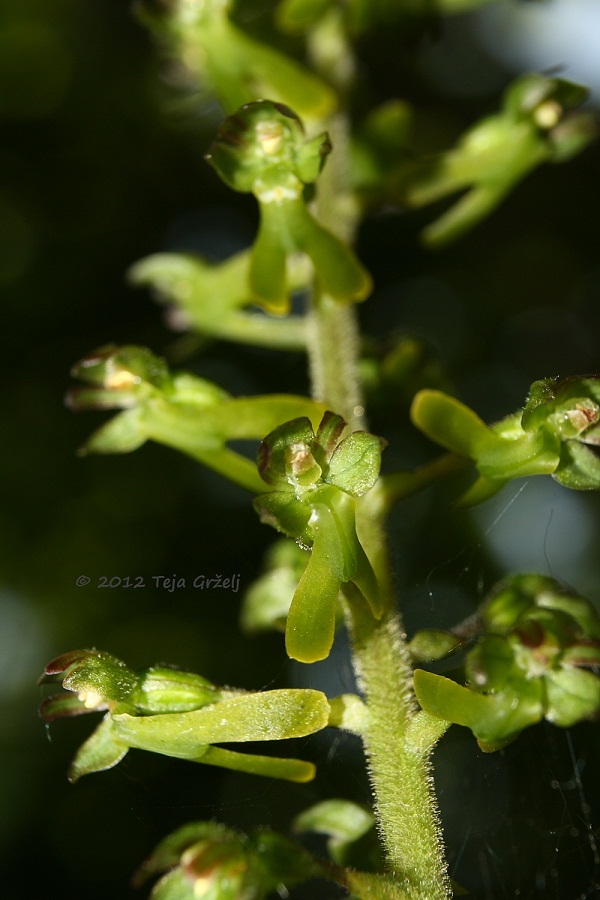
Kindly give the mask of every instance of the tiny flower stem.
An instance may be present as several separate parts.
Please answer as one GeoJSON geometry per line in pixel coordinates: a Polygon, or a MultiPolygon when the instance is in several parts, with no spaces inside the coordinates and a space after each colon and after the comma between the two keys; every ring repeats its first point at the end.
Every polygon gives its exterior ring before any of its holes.
{"type": "Polygon", "coordinates": [[[182,452],[199,461],[236,484],[254,493],[261,493],[266,487],[260,478],[254,462],[229,448],[217,443],[211,446],[188,425],[186,411],[172,410],[165,404],[160,404],[157,408],[149,407],[145,410],[144,429],[148,438],[182,452]]]}
{"type": "Polygon", "coordinates": [[[223,322],[212,327],[211,332],[213,336],[253,346],[259,346],[294,351],[305,351],[307,340],[307,329],[306,322],[300,316],[291,316],[279,319],[256,313],[235,313],[224,318],[223,322]]]}
{"type": "Polygon", "coordinates": [[[398,502],[424,489],[433,483],[470,465],[471,461],[456,454],[447,453],[412,471],[402,471],[384,476],[380,480],[378,488],[381,492],[381,502],[384,509],[389,510],[398,502]]]}

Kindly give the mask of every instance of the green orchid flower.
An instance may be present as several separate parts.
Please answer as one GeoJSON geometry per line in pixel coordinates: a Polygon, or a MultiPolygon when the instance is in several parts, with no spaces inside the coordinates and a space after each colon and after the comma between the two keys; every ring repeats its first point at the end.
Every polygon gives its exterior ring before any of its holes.
{"type": "MultiPolygon", "coordinates": [[[[151,286],[160,302],[168,305],[167,322],[176,330],[193,329],[201,335],[241,343],[291,350],[305,350],[307,329],[303,316],[293,315],[282,318],[265,315],[263,311],[246,309],[255,302],[247,286],[250,267],[250,251],[243,251],[219,263],[211,263],[198,255],[179,253],[158,253],[143,259],[130,268],[128,275],[131,282],[136,285],[151,286]]],[[[301,260],[292,259],[289,273],[290,291],[303,290],[308,286],[310,278],[309,266],[301,264],[301,260]]]]}
{"type": "Polygon", "coordinates": [[[563,486],[578,490],[594,490],[600,488],[600,458],[596,449],[600,444],[600,379],[597,375],[562,379],[554,378],[534,382],[524,409],[491,426],[486,425],[475,413],[459,401],[439,391],[423,390],[415,396],[411,410],[412,422],[431,439],[459,456],[473,460],[481,477],[461,499],[462,504],[476,503],[488,498],[513,478],[548,473],[563,486]]]}
{"type": "Polygon", "coordinates": [[[364,300],[371,290],[371,279],[348,246],[320,224],[309,211],[304,195],[306,186],[315,182],[332,147],[325,133],[306,141],[301,121],[288,107],[266,100],[246,104],[223,123],[206,157],[225,183],[234,190],[254,194],[259,204],[261,220],[258,235],[251,252],[249,283],[254,300],[269,312],[282,315],[288,313],[290,288],[288,275],[289,259],[294,254],[301,253],[309,257],[324,291],[340,302],[351,303],[364,300]]]}
{"type": "Polygon", "coordinates": [[[41,683],[60,681],[62,690],[41,703],[40,714],[48,724],[61,718],[96,712],[106,713],[101,723],[78,751],[69,771],[69,779],[74,782],[84,775],[112,768],[133,748],[249,773],[303,782],[314,778],[315,766],[301,760],[248,754],[220,747],[215,744],[276,740],[305,736],[326,727],[330,717],[330,706],[324,694],[318,691],[299,689],[279,690],[257,693],[217,688],[201,676],[165,667],[154,667],[135,673],[118,659],[103,651],[83,650],[62,655],[47,665],[41,683]]]}
{"type": "Polygon", "coordinates": [[[477,618],[480,635],[465,659],[466,686],[461,686],[447,678],[420,670],[415,671],[415,690],[422,707],[428,714],[471,728],[482,749],[489,751],[501,748],[516,738],[523,729],[544,719],[564,728],[581,721],[600,717],[600,616],[591,602],[564,588],[551,578],[539,575],[519,575],[510,578],[500,584],[482,606],[477,618]]]}
{"type": "Polygon", "coordinates": [[[570,159],[588,145],[595,136],[597,128],[593,113],[573,111],[587,99],[588,92],[584,87],[561,79],[537,74],[527,74],[510,85],[505,94],[501,111],[480,121],[464,135],[453,149],[398,171],[398,192],[410,206],[420,207],[460,192],[465,192],[446,212],[423,232],[424,243],[434,247],[443,246],[461,236],[494,210],[527,174],[544,162],[562,162],[570,159]]]}
{"type": "Polygon", "coordinates": [[[311,555],[293,596],[286,623],[286,648],[289,656],[304,662],[312,662],[326,657],[331,649],[335,627],[337,600],[341,585],[353,582],[378,618],[382,611],[378,585],[370,563],[356,533],[355,516],[356,500],[373,486],[378,477],[381,454],[381,440],[365,432],[354,432],[340,441],[346,422],[339,416],[327,411],[315,433],[309,419],[299,418],[278,427],[264,439],[259,449],[258,466],[262,478],[273,490],[256,498],[254,504],[261,520],[297,540],[301,546],[312,547],[311,555]]]}
{"type": "Polygon", "coordinates": [[[242,105],[266,96],[291,106],[305,117],[323,118],[332,113],[336,105],[336,95],[330,86],[320,78],[286,55],[248,36],[232,22],[230,16],[232,3],[227,0],[173,0],[167,13],[159,16],[140,3],[137,10],[142,21],[155,31],[170,53],[178,58],[188,71],[199,79],[201,86],[208,85],[216,94],[227,113],[232,112],[242,105]]]}
{"type": "Polygon", "coordinates": [[[288,395],[271,395],[235,398],[211,381],[186,373],[170,373],[165,362],[143,347],[107,345],[89,355],[74,367],[73,375],[89,384],[69,391],[66,402],[73,410],[118,409],[122,410],[99,429],[84,446],[81,453],[123,453],[133,451],[150,439],[183,452],[254,493],[265,489],[252,460],[226,446],[231,440],[258,439],[291,416],[306,415],[318,423],[325,406],[310,399],[288,395]]]}

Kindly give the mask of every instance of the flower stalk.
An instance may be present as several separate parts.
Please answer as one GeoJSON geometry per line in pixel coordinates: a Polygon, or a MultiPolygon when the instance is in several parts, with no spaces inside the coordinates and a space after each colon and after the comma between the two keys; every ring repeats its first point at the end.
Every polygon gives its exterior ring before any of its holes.
{"type": "MultiPolygon", "coordinates": [[[[402,622],[394,597],[382,505],[370,503],[368,493],[357,501],[357,531],[379,582],[383,614],[378,619],[352,583],[344,587],[354,669],[368,707],[368,725],[362,734],[374,796],[378,828],[391,878],[388,895],[396,900],[442,900],[451,894],[432,783],[429,752],[418,753],[406,735],[418,709],[412,686],[412,670],[402,622]]],[[[337,304],[321,287],[316,278],[311,309],[311,338],[307,344],[314,397],[343,416],[353,430],[364,426],[364,408],[358,371],[359,349],[356,306],[337,304]]],[[[342,239],[351,243],[357,234],[358,211],[350,199],[348,147],[349,120],[341,110],[326,125],[334,150],[318,182],[317,213],[321,221],[342,239]]],[[[317,62],[327,56],[316,32],[312,39],[313,57],[317,62]]],[[[331,41],[331,21],[322,39],[331,41]]]]}

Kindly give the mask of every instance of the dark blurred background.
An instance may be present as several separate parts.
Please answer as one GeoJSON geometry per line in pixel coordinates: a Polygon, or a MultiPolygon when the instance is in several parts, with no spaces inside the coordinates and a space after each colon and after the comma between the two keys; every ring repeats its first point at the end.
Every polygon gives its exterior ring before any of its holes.
{"type": "MultiPolygon", "coordinates": [[[[0,549],[0,843],[3,897],[101,900],[145,896],[129,887],[130,874],[164,833],[191,819],[215,817],[241,827],[267,823],[286,830],[291,816],[320,797],[341,795],[369,801],[360,755],[353,740],[317,736],[294,749],[320,763],[317,783],[292,787],[133,752],[117,769],[68,785],[67,764],[91,725],[83,719],[45,729],[35,713],[40,696],[35,682],[47,661],[65,650],[91,646],[108,650],[135,668],[161,661],[196,670],[216,682],[255,689],[293,681],[334,691],[353,689],[344,643],[331,662],[306,671],[288,664],[278,635],[245,640],[236,626],[242,592],[258,574],[272,535],[257,523],[246,494],[163,447],[149,446],[123,457],[76,457],[76,450],[103,418],[99,413],[73,415],[62,405],[72,363],[107,341],[141,344],[237,393],[307,389],[304,359],[218,344],[204,346],[170,331],[148,294],[127,287],[124,271],[140,257],[165,249],[192,249],[220,257],[251,242],[256,222],[253,205],[228,194],[202,159],[220,116],[214,105],[181,104],[151,41],[121,0],[21,0],[0,9],[0,255],[2,398],[0,549]],[[240,575],[240,593],[160,589],[154,576],[215,575],[240,575]],[[146,588],[99,587],[101,577],[143,579],[146,588]]],[[[375,278],[376,292],[361,312],[365,328],[380,341],[408,332],[426,344],[459,395],[489,421],[519,408],[535,378],[597,371],[600,316],[600,149],[595,145],[569,165],[543,168],[527,179],[491,219],[453,248],[433,255],[420,248],[417,234],[434,213],[372,216],[362,229],[360,251],[375,278]]],[[[600,868],[594,833],[600,811],[598,726],[583,725],[566,732],[539,726],[502,753],[484,757],[463,729],[452,729],[436,753],[437,775],[453,875],[479,898],[550,897],[562,900],[599,896],[600,868]]],[[[407,626],[450,625],[471,612],[490,586],[508,570],[552,573],[596,601],[600,601],[598,498],[557,489],[551,481],[530,479],[471,513],[451,508],[452,488],[435,489],[408,501],[393,517],[393,549],[407,626]]],[[[490,37],[518,32],[520,4],[503,4],[503,25],[490,14],[408,27],[401,37],[384,29],[360,43],[363,76],[373,102],[402,95],[420,106],[419,129],[432,146],[446,147],[468,124],[497,107],[499,93],[515,73],[528,69],[527,57],[502,58],[490,37]]],[[[386,468],[417,465],[430,451],[407,425],[408,398],[392,392],[386,412],[381,401],[372,403],[371,428],[389,439],[386,468]]],[[[251,30],[270,32],[271,4],[246,0],[239,13],[251,30]]],[[[542,67],[569,63],[552,45],[542,67]]],[[[600,40],[590,7],[590,31],[600,40]]]]}

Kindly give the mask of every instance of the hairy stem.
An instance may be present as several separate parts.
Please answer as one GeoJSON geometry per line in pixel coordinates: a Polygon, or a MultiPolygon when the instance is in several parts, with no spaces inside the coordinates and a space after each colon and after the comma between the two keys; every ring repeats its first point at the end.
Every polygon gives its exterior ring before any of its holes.
{"type": "MultiPolygon", "coordinates": [[[[369,709],[369,723],[364,740],[380,833],[392,879],[397,888],[395,899],[438,900],[451,896],[429,763],[429,747],[423,752],[408,737],[409,726],[418,711],[412,688],[412,673],[402,625],[393,594],[382,503],[369,503],[367,495],[358,505],[357,527],[360,539],[375,569],[385,601],[385,614],[377,621],[357,590],[348,590],[348,619],[355,670],[369,709]]],[[[342,305],[320,292],[317,283],[310,320],[308,349],[314,394],[343,416],[353,429],[363,427],[364,413],[358,369],[359,339],[355,307],[342,305]]],[[[348,175],[348,118],[341,111],[327,126],[335,149],[319,181],[318,214],[323,223],[345,241],[353,241],[359,214],[351,199],[348,175]]],[[[319,39],[314,34],[312,43],[313,57],[319,62],[319,39]]],[[[322,39],[331,42],[331,28],[322,39]]]]}
{"type": "MultiPolygon", "coordinates": [[[[315,398],[323,401],[346,420],[352,430],[364,427],[364,409],[357,363],[360,351],[360,341],[355,306],[342,304],[319,290],[317,285],[313,295],[313,304],[308,320],[308,354],[313,394],[315,398]]],[[[348,142],[348,121],[345,115],[339,113],[326,124],[334,149],[319,181],[318,214],[320,221],[349,244],[354,238],[358,211],[347,188],[348,142]]]]}
{"type": "Polygon", "coordinates": [[[369,709],[369,723],[364,739],[380,833],[390,871],[406,895],[414,900],[442,900],[450,895],[437,812],[432,792],[432,783],[428,748],[423,752],[416,750],[414,743],[406,739],[409,726],[417,714],[412,688],[412,677],[399,616],[390,611],[378,622],[356,603],[351,606],[350,623],[355,669],[369,709]]]}

